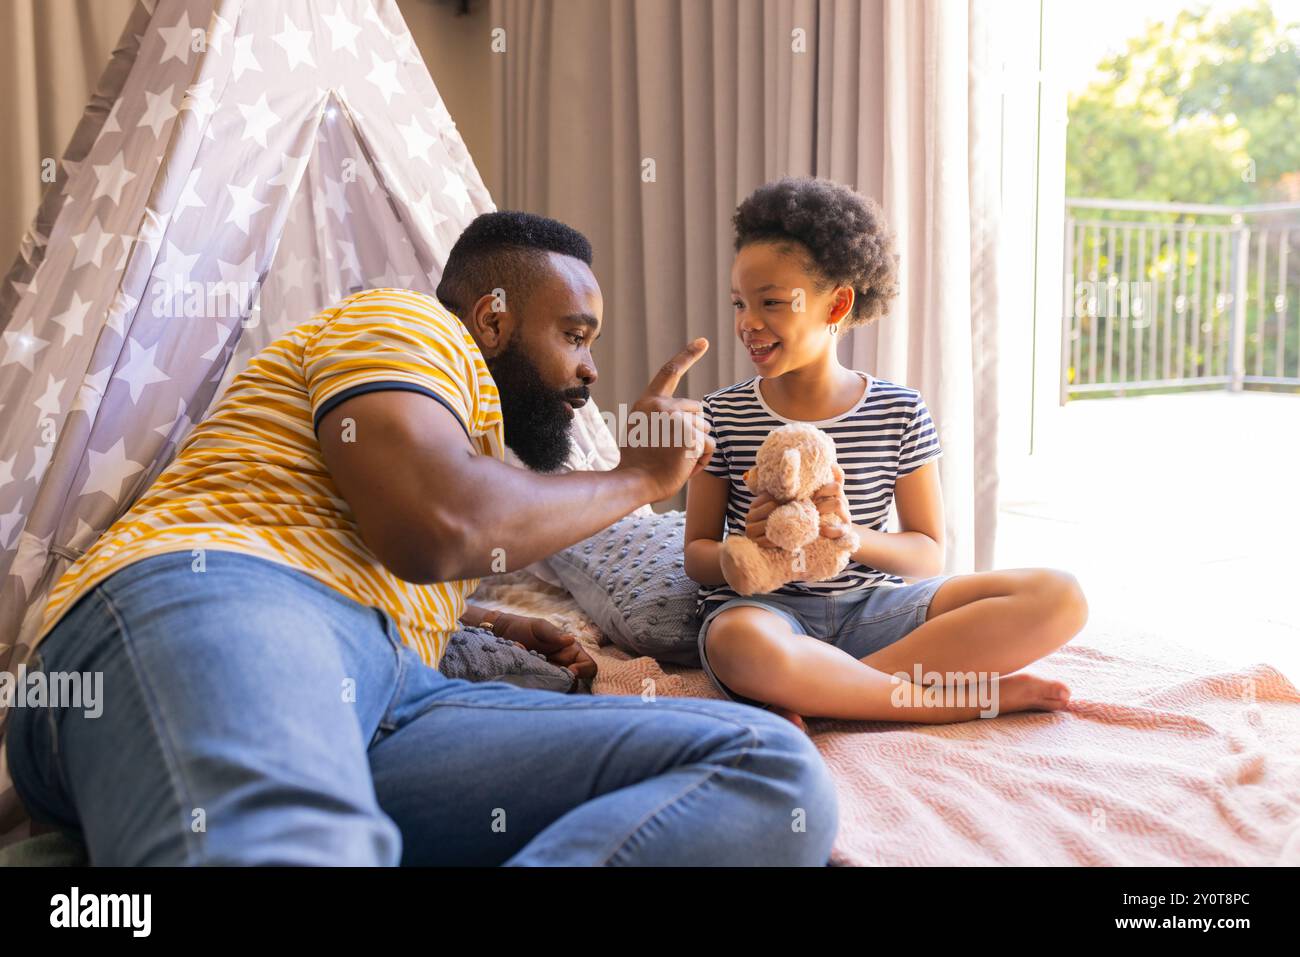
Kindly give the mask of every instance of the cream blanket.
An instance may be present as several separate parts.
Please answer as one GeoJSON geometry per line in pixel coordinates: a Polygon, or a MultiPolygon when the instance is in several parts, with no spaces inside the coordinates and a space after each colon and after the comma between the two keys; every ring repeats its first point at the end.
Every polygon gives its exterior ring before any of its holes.
{"type": "MultiPolygon", "coordinates": [[[[811,721],[808,729],[839,784],[842,821],[832,861],[852,865],[1300,865],[1300,693],[1280,672],[1264,664],[1235,671],[1157,638],[1090,622],[1084,632],[1033,671],[1069,682],[1074,697],[1069,712],[1019,714],[952,725],[930,726],[875,722],[811,721]]],[[[607,644],[568,594],[521,573],[485,581],[473,601],[550,619],[577,634],[599,665],[592,692],[607,694],[719,697],[702,671],[633,658],[607,644]]]]}

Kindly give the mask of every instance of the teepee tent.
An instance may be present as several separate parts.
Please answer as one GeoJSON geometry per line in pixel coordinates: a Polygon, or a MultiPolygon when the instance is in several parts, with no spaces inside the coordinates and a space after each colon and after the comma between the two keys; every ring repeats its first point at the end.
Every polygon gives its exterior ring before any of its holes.
{"type": "MultiPolygon", "coordinates": [[[[234,373],[274,337],[352,291],[395,285],[433,293],[451,245],[471,218],[494,207],[393,0],[142,0],[134,10],[0,293],[0,671],[15,672],[25,660],[49,589],[75,558],[142,493],[234,373]]],[[[0,748],[0,846],[26,833],[0,748]]]]}

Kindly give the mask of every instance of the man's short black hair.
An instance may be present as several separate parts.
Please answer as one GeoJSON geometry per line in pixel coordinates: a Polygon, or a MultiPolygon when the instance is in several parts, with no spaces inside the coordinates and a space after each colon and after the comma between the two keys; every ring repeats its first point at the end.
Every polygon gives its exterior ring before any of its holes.
{"type": "Polygon", "coordinates": [[[544,275],[546,254],[552,252],[576,258],[590,266],[592,259],[592,246],[582,233],[557,220],[521,211],[497,211],[479,215],[465,229],[450,251],[436,295],[445,306],[463,320],[467,318],[475,302],[497,289],[505,290],[507,308],[521,309],[544,275]]]}

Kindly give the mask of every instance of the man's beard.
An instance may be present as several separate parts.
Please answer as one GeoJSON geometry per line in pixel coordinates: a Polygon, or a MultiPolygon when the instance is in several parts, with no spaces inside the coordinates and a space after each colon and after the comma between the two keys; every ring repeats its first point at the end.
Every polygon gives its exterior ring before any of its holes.
{"type": "Polygon", "coordinates": [[[500,396],[506,443],[530,469],[540,472],[553,472],[569,459],[572,444],[571,429],[573,410],[565,397],[587,398],[587,389],[567,391],[551,389],[544,382],[536,365],[519,346],[517,334],[497,356],[486,360],[500,396]]]}

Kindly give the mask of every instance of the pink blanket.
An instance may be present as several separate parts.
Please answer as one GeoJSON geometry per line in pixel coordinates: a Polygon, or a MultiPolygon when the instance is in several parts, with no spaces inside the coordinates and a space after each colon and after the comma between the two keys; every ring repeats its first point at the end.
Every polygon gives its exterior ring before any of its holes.
{"type": "MultiPolygon", "coordinates": [[[[841,826],[832,861],[852,865],[1300,865],[1300,693],[1279,671],[1262,664],[1235,671],[1156,638],[1091,622],[1071,644],[1033,667],[1033,672],[1068,682],[1074,695],[1069,712],[1025,713],[942,726],[868,722],[811,721],[808,728],[840,787],[841,826]]],[[[567,594],[545,586],[495,585],[474,599],[548,618],[578,634],[599,665],[593,693],[718,697],[703,672],[631,657],[606,644],[567,594]]]]}

